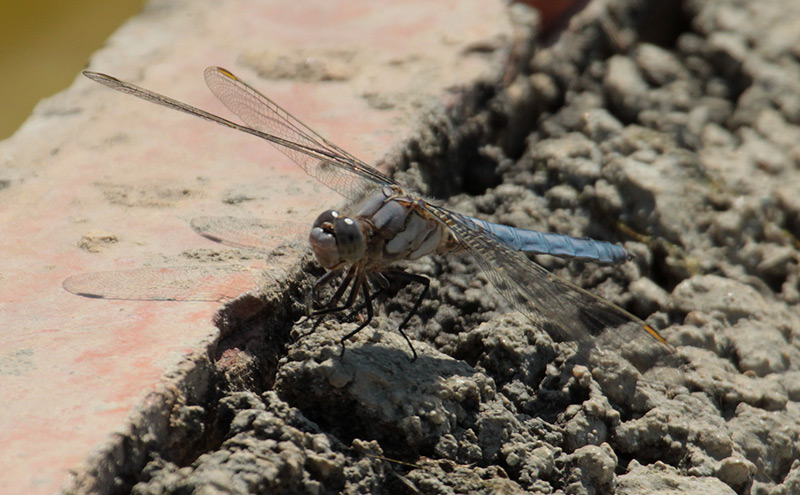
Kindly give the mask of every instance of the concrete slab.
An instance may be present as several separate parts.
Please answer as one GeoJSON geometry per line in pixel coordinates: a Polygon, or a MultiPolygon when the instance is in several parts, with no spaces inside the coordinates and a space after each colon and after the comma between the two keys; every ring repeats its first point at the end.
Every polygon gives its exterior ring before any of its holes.
{"type": "MultiPolygon", "coordinates": [[[[0,144],[0,222],[5,228],[0,240],[3,263],[0,284],[0,387],[6,399],[0,407],[0,484],[6,493],[52,493],[69,478],[80,489],[88,465],[110,452],[130,430],[130,416],[151,414],[156,429],[160,411],[171,409],[190,382],[199,394],[204,386],[204,365],[219,330],[211,322],[219,303],[89,300],[62,290],[61,281],[74,273],[142,267],[197,264],[198,252],[186,257],[182,251],[212,246],[189,229],[189,219],[203,214],[260,217],[309,223],[319,211],[340,203],[342,199],[305,175],[300,169],[264,142],[119,94],[78,76],[72,88],[41,103],[26,124],[13,137],[0,144]]],[[[93,58],[89,69],[105,72],[223,115],[229,115],[203,85],[202,70],[208,65],[223,65],[261,90],[331,140],[368,162],[375,162],[410,136],[421,115],[458,99],[457,87],[501,78],[513,39],[504,3],[468,0],[437,2],[278,1],[258,3],[194,1],[152,1],[143,13],[123,26],[93,58]]]]}

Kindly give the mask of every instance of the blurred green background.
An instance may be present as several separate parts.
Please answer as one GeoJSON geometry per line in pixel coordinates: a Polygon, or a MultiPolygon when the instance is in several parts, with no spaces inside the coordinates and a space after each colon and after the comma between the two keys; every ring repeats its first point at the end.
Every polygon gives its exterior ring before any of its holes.
{"type": "Polygon", "coordinates": [[[7,138],[22,124],[38,101],[60,91],[70,85],[89,58],[123,22],[141,10],[146,0],[0,0],[0,67],[5,74],[0,83],[0,140],[7,138]]]}

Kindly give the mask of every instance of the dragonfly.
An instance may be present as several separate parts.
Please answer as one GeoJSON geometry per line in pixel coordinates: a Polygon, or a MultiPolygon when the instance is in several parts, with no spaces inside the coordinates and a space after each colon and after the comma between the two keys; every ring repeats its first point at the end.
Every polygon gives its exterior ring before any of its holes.
{"type": "MultiPolygon", "coordinates": [[[[112,89],[258,137],[272,144],[309,175],[359,205],[349,217],[333,209],[323,212],[313,223],[309,236],[310,245],[318,263],[327,270],[313,285],[306,299],[307,314],[321,319],[327,314],[362,308],[368,313],[356,327],[340,339],[342,354],[346,342],[370,323],[374,313],[370,286],[385,289],[393,279],[422,285],[422,291],[398,329],[417,358],[416,350],[404,330],[429,291],[430,279],[396,268],[400,262],[414,260],[428,255],[467,252],[473,256],[488,280],[511,305],[538,327],[556,334],[559,340],[577,342],[580,347],[592,349],[599,341],[608,346],[642,337],[672,352],[672,348],[657,330],[630,312],[552,273],[528,257],[528,253],[608,264],[622,264],[633,258],[622,246],[604,241],[512,227],[467,216],[425,199],[321,136],[274,102],[227,70],[219,67],[209,67],[204,71],[206,85],[218,99],[245,123],[238,123],[102,73],[84,71],[85,76],[112,89]],[[341,282],[327,303],[314,305],[322,286],[334,283],[339,278],[341,282]]],[[[73,279],[67,290],[87,296],[103,296],[83,289],[79,280],[73,279]]]]}

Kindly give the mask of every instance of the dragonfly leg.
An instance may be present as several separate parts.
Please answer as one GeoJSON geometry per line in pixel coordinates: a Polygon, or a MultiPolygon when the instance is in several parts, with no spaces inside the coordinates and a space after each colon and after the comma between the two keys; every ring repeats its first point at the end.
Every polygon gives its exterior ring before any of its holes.
{"type": "Polygon", "coordinates": [[[364,279],[360,277],[353,280],[356,272],[355,267],[351,267],[348,271],[342,282],[328,304],[331,307],[326,307],[320,310],[312,311],[311,306],[313,302],[313,293],[319,286],[333,278],[339,272],[333,271],[329,272],[322,276],[314,283],[307,299],[307,307],[310,317],[317,317],[311,329],[298,336],[298,339],[305,337],[314,332],[323,321],[325,316],[332,313],[343,311],[352,307],[355,302],[359,289],[360,283],[364,279]],[[351,290],[345,303],[341,306],[336,305],[349,286],[351,290]]]}
{"type": "Polygon", "coordinates": [[[356,280],[356,284],[361,287],[365,301],[365,305],[367,312],[367,318],[354,330],[350,332],[340,339],[341,350],[340,353],[340,360],[343,360],[345,349],[345,342],[349,339],[354,336],[369,324],[373,318],[373,309],[371,297],[367,285],[364,281],[363,277],[356,280]]]}
{"type": "MultiPolygon", "coordinates": [[[[376,301],[376,299],[381,293],[386,292],[389,286],[389,282],[383,274],[368,274],[368,280],[372,282],[379,287],[370,294],[370,301],[376,301]]],[[[350,312],[347,317],[349,319],[353,318],[357,314],[361,312],[366,307],[366,297],[365,302],[361,303],[350,312]]]]}
{"type": "MultiPolygon", "coordinates": [[[[306,312],[309,317],[314,316],[318,313],[312,309],[316,293],[320,287],[330,281],[340,273],[340,270],[333,270],[326,273],[315,281],[307,295],[306,302],[306,312]]],[[[332,298],[327,307],[334,306],[341,297],[355,274],[352,267],[348,271],[341,284],[332,298]]]]}
{"type": "MultiPolygon", "coordinates": [[[[372,301],[382,292],[386,291],[389,285],[389,278],[397,279],[406,283],[419,283],[423,288],[420,294],[416,299],[411,309],[398,327],[399,333],[403,336],[412,352],[411,362],[415,361],[418,356],[410,339],[404,330],[412,318],[417,312],[422,302],[429,293],[430,285],[430,280],[426,277],[398,270],[392,271],[385,275],[381,274],[377,282],[380,287],[371,294],[364,273],[357,274],[353,266],[347,273],[339,287],[326,308],[310,312],[312,317],[318,317],[311,329],[303,334],[299,338],[304,337],[314,332],[321,323],[326,315],[348,309],[353,307],[359,291],[363,292],[364,302],[356,307],[347,317],[351,317],[359,313],[366,307],[367,315],[365,321],[361,322],[358,327],[343,337],[340,341],[341,346],[340,359],[344,356],[345,342],[369,325],[374,315],[374,311],[372,301]],[[340,306],[335,306],[349,287],[350,291],[345,302],[340,306]]],[[[317,280],[311,290],[316,291],[321,285],[331,280],[337,272],[328,272],[317,280]]],[[[307,302],[309,309],[313,299],[311,292],[307,302]]]]}
{"type": "Polygon", "coordinates": [[[367,304],[367,302],[375,299],[377,295],[388,290],[390,284],[388,277],[405,282],[404,286],[410,283],[417,283],[423,286],[423,289],[412,308],[399,326],[398,330],[407,342],[412,352],[411,362],[415,361],[417,357],[416,351],[407,335],[404,331],[410,320],[417,312],[421,303],[428,294],[430,286],[430,281],[426,277],[409,273],[399,270],[387,272],[389,274],[376,274],[380,277],[375,280],[378,284],[379,288],[367,298],[365,295],[365,302],[361,304],[353,310],[349,316],[352,316],[360,312],[367,304]]]}
{"type": "Polygon", "coordinates": [[[412,351],[413,356],[411,360],[413,363],[417,358],[417,354],[409,338],[404,331],[405,326],[406,327],[410,320],[417,312],[421,303],[428,294],[430,287],[430,280],[426,277],[401,271],[391,273],[396,277],[405,280],[408,282],[418,283],[424,287],[412,308],[397,329],[405,339],[412,351]]]}
{"type": "Polygon", "coordinates": [[[346,310],[353,306],[357,297],[363,278],[359,277],[353,279],[354,273],[349,272],[327,305],[321,309],[312,312],[311,316],[321,316],[346,310]],[[340,306],[335,306],[348,287],[351,288],[346,301],[340,306]]]}

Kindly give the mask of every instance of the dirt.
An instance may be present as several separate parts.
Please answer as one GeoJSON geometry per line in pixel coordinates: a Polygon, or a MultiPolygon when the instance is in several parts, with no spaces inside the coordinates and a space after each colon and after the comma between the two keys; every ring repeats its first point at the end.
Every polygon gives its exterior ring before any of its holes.
{"type": "Polygon", "coordinates": [[[172,412],[172,448],[149,450],[147,467],[120,478],[119,489],[139,494],[184,493],[638,493],[800,494],[800,287],[797,280],[800,245],[800,42],[796,27],[800,6],[783,0],[753,3],[685,1],[657,11],[651,3],[630,0],[607,5],[537,45],[529,60],[520,60],[504,87],[474,87],[472,104],[432,118],[394,165],[396,176],[461,212],[499,223],[623,243],[637,259],[616,268],[538,257],[544,267],[649,320],[675,348],[681,366],[642,371],[620,359],[584,365],[571,347],[510,309],[468,256],[436,257],[415,262],[408,269],[432,279],[432,292],[407,330],[419,358],[412,362],[407,342],[393,330],[413,300],[414,293],[388,300],[371,325],[349,343],[341,360],[338,341],[354,324],[330,319],[311,335],[301,317],[303,296],[320,269],[307,259],[281,293],[234,302],[219,318],[227,332],[211,357],[217,396],[172,412]]]}

